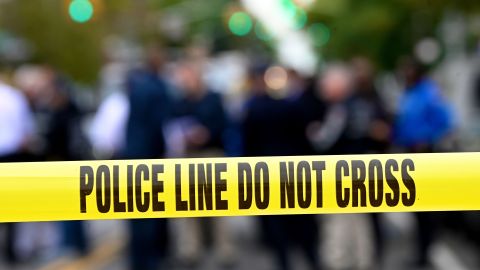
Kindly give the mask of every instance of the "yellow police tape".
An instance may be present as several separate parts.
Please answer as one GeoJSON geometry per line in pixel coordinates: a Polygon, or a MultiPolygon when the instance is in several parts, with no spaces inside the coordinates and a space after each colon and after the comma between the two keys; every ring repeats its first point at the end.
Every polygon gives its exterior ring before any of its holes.
{"type": "Polygon", "coordinates": [[[446,154],[413,154],[276,157],[222,158],[106,161],[54,162],[34,163],[0,163],[0,222],[146,218],[263,215],[423,211],[480,210],[480,153],[450,153],[446,154]]]}

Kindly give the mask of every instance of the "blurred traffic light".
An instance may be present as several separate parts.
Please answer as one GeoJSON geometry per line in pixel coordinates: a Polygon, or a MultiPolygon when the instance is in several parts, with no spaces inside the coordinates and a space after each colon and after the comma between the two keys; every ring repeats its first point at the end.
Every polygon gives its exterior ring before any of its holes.
{"type": "Polygon", "coordinates": [[[228,22],[228,25],[231,32],[235,35],[240,36],[244,36],[248,34],[251,30],[253,25],[252,19],[251,18],[247,13],[239,11],[232,14],[228,22]]]}
{"type": "Polygon", "coordinates": [[[87,22],[93,17],[94,9],[93,5],[92,4],[89,0],[72,0],[69,6],[69,14],[72,20],[78,23],[83,23],[87,22]]]}

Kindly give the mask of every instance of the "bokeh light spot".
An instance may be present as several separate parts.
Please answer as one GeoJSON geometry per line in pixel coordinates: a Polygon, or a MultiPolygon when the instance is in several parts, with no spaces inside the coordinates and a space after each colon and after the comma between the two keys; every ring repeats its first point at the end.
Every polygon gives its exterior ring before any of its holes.
{"type": "Polygon", "coordinates": [[[88,21],[92,18],[94,11],[94,9],[92,3],[88,0],[74,0],[70,3],[69,8],[69,13],[72,20],[78,23],[84,23],[88,21]]]}
{"type": "Polygon", "coordinates": [[[321,23],[313,23],[308,29],[308,31],[310,35],[315,46],[322,46],[326,45],[329,41],[331,36],[331,32],[330,30],[325,24],[321,23]]]}
{"type": "Polygon", "coordinates": [[[253,24],[252,20],[248,14],[244,12],[235,12],[230,18],[228,24],[230,31],[234,34],[238,36],[244,36],[248,34],[251,31],[253,24]]]}
{"type": "Polygon", "coordinates": [[[266,70],[264,77],[265,82],[267,86],[268,87],[273,90],[281,90],[287,86],[288,78],[288,74],[286,70],[282,67],[278,66],[272,66],[266,70]]]}
{"type": "Polygon", "coordinates": [[[414,49],[415,55],[422,63],[428,65],[432,64],[439,59],[439,58],[441,54],[441,47],[438,41],[434,38],[429,37],[421,40],[416,44],[414,49]]]}

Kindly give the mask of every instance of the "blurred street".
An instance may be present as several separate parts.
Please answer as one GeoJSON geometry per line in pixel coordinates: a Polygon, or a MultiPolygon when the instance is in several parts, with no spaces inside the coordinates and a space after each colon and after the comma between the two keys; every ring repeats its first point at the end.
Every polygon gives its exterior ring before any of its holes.
{"type": "MultiPolygon", "coordinates": [[[[415,255],[410,252],[414,234],[413,218],[406,213],[390,213],[383,216],[383,222],[390,228],[386,231],[389,241],[385,248],[385,256],[382,262],[376,261],[377,267],[379,262],[382,267],[377,269],[384,269],[399,270],[406,269],[469,270],[480,269],[480,259],[477,255],[480,250],[478,246],[469,239],[446,231],[436,242],[432,248],[431,255],[433,262],[433,268],[415,268],[410,263],[415,255]]],[[[127,243],[124,221],[90,221],[87,226],[93,245],[92,251],[86,257],[77,257],[72,254],[60,254],[11,268],[16,270],[31,269],[47,270],[66,269],[70,270],[85,269],[108,270],[120,270],[127,269],[127,257],[126,253],[127,243]]],[[[217,264],[213,254],[207,250],[201,260],[201,264],[194,269],[202,270],[213,269],[235,269],[240,270],[263,269],[268,270],[273,269],[272,254],[256,242],[254,220],[248,217],[239,217],[232,221],[236,229],[234,234],[239,248],[234,264],[230,267],[224,268],[217,264]]],[[[308,269],[305,259],[293,249],[292,253],[295,269],[301,270],[308,269]]],[[[173,257],[165,262],[166,269],[185,270],[192,268],[179,265],[173,257]]],[[[327,247],[322,247],[322,257],[325,258],[332,249],[339,248],[334,245],[327,247]]],[[[8,265],[2,260],[0,268],[5,269],[8,265]]],[[[323,237],[330,232],[324,230],[323,237]]]]}

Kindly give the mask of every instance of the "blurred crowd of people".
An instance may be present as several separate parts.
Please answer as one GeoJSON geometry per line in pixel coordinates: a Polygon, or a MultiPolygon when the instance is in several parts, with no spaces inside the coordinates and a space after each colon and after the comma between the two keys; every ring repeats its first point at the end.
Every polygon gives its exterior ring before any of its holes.
{"type": "MultiPolygon", "coordinates": [[[[248,63],[243,81],[234,83],[238,89],[216,89],[206,78],[206,71],[212,68],[208,57],[197,50],[188,51],[173,59],[158,47],[152,46],[145,50],[144,62],[128,67],[106,63],[104,74],[113,72],[120,75],[102,84],[110,89],[89,121],[85,121],[86,113],[74,98],[73,84],[58,71],[46,65],[21,66],[0,82],[0,161],[30,161],[78,160],[95,158],[110,159],[135,159],[181,157],[264,156],[351,154],[367,154],[401,152],[425,152],[442,151],[441,143],[455,131],[455,116],[436,82],[429,78],[426,68],[409,56],[399,63],[398,80],[404,89],[393,112],[377,89],[375,68],[368,58],[358,56],[347,62],[332,62],[325,65],[316,76],[306,76],[286,67],[259,60],[248,63]]],[[[370,268],[382,255],[384,240],[379,214],[364,215],[331,215],[320,220],[316,215],[274,216],[257,217],[261,236],[258,241],[271,249],[277,269],[295,269],[289,257],[292,246],[300,247],[312,269],[322,269],[325,264],[334,269],[370,268]],[[336,242],[337,249],[330,252],[329,258],[320,258],[319,242],[336,242]],[[319,236],[319,225],[346,228],[323,239],[319,236]],[[335,265],[344,254],[354,254],[335,265]]],[[[238,246],[232,238],[229,218],[193,218],[189,219],[152,219],[128,221],[130,269],[157,269],[169,255],[182,265],[195,268],[205,250],[213,250],[220,265],[227,267],[235,265],[238,246]]],[[[10,262],[21,262],[43,253],[54,252],[60,245],[77,254],[87,254],[89,246],[82,221],[73,222],[9,224],[5,253],[10,262]]],[[[428,213],[416,214],[418,222],[418,265],[428,264],[427,252],[435,233],[436,223],[428,213]]],[[[225,82],[215,85],[232,85],[225,82]]]]}

